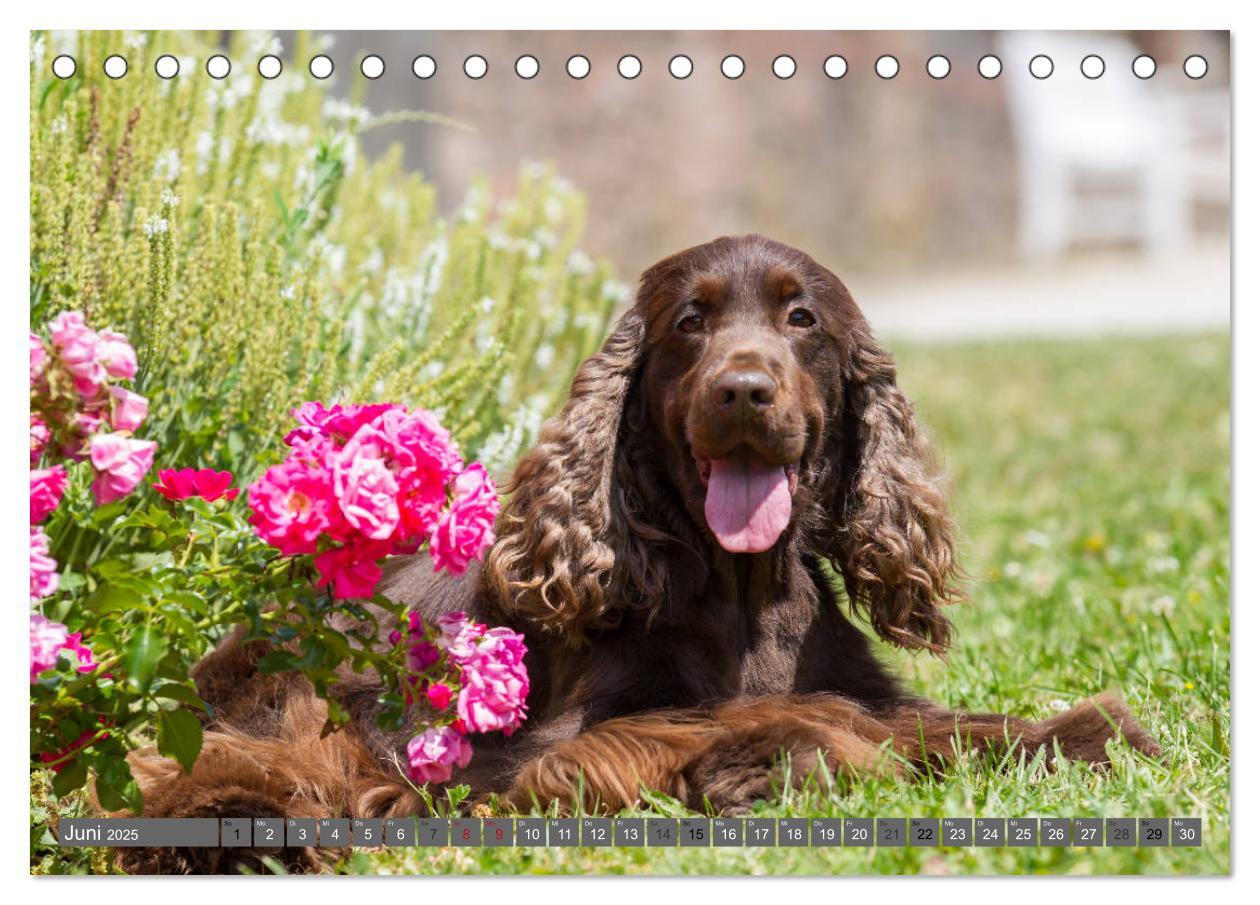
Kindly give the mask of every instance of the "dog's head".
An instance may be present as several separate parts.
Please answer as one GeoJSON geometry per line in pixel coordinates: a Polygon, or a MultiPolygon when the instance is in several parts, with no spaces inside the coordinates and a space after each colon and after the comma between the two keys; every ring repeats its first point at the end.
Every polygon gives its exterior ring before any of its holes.
{"type": "Polygon", "coordinates": [[[896,385],[892,358],[873,341],[869,326],[839,279],[804,253],[758,236],[719,239],[669,257],[644,273],[635,305],[621,320],[601,351],[580,366],[566,409],[544,427],[539,444],[518,465],[485,574],[514,612],[579,644],[587,629],[615,624],[624,609],[655,609],[671,589],[665,545],[682,542],[706,557],[819,555],[835,564],[854,603],[866,608],[879,635],[902,646],[944,650],[950,626],[937,605],[954,596],[952,527],[926,444],[918,434],[910,405],[896,385]]]}

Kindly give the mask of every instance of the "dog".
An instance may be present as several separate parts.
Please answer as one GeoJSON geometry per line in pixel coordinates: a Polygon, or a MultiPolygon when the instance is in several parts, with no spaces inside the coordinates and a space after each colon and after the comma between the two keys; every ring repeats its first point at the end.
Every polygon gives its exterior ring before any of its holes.
{"type": "MultiPolygon", "coordinates": [[[[435,575],[424,554],[390,561],[380,591],[430,620],[453,609],[524,633],[529,650],[529,721],[513,736],[477,737],[473,761],[452,779],[515,810],[559,802],[563,811],[612,812],[639,803],[645,788],[667,793],[694,809],[737,815],[771,794],[782,777],[797,783],[815,770],[896,778],[939,769],[962,754],[1066,757],[1106,766],[1108,741],[1118,737],[1152,758],[1161,749],[1118,698],[1105,693],[1042,722],[951,710],[910,695],[880,662],[854,617],[866,619],[877,637],[900,648],[943,653],[951,641],[945,606],[959,598],[953,526],[940,474],[886,352],[841,281],[803,252],[760,236],[726,237],[676,253],[643,273],[636,300],[601,347],[576,372],[569,400],[515,469],[486,563],[458,580],[435,575]]],[[[196,666],[193,677],[210,710],[202,753],[191,775],[150,749],[132,756],[148,816],[392,816],[419,813],[423,804],[398,767],[407,737],[377,727],[379,680],[348,672],[332,692],[353,719],[331,731],[325,704],[299,674],[259,674],[256,664],[269,648],[237,631],[196,666]]],[[[130,849],[120,855],[129,871],[225,871],[261,865],[259,850],[130,849]]],[[[310,848],[272,851],[291,870],[319,869],[319,856],[310,848]]]]}

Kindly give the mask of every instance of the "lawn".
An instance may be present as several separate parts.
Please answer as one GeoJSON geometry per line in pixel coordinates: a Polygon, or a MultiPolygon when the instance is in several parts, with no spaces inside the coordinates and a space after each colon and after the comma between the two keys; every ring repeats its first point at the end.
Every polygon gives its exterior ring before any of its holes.
{"type": "MultiPolygon", "coordinates": [[[[1049,773],[1040,761],[998,772],[971,761],[913,785],[881,780],[839,785],[824,782],[761,804],[753,816],[1197,816],[1203,818],[1204,847],[1153,849],[567,849],[397,850],[355,853],[337,867],[348,873],[657,873],[1215,874],[1230,871],[1229,344],[1226,335],[1187,337],[900,346],[901,385],[910,394],[953,479],[971,600],[955,609],[956,642],[947,661],[889,651],[886,658],[917,692],[952,706],[1042,718],[1104,688],[1118,690],[1165,748],[1164,761],[1155,764],[1119,747],[1110,773],[1094,774],[1077,765],[1049,773]]],[[[654,814],[682,815],[683,809],[658,801],[654,814]]]]}

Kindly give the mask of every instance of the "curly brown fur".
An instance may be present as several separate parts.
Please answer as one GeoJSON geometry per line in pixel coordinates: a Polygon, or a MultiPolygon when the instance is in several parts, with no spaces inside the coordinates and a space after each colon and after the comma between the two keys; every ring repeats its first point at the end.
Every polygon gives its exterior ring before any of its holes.
{"type": "MultiPolygon", "coordinates": [[[[909,695],[880,662],[870,641],[845,612],[865,614],[879,637],[902,647],[943,652],[951,640],[944,606],[958,597],[952,523],[930,449],[896,380],[894,365],[839,279],[803,253],[759,236],[720,239],[673,255],[644,273],[636,300],[600,351],[578,369],[569,402],[516,469],[487,562],[458,581],[435,575],[424,555],[389,561],[380,592],[431,619],[461,609],[490,624],[509,624],[527,636],[530,719],[514,736],[476,736],[473,762],[452,779],[472,786],[475,801],[497,794],[511,806],[551,805],[609,810],[638,803],[644,787],[666,792],[691,806],[735,813],[812,772],[912,778],[970,752],[990,758],[1022,758],[1041,750],[1104,766],[1110,739],[1121,738],[1150,757],[1160,748],[1115,696],[1103,695],[1041,722],[945,709],[909,695]],[[714,464],[786,478],[791,511],[775,510],[773,528],[723,534],[711,525],[707,496],[714,464]]],[[[267,648],[236,633],[198,666],[194,678],[209,711],[205,750],[190,776],[149,750],[132,759],[149,815],[216,814],[231,816],[379,816],[417,812],[421,802],[399,773],[407,736],[376,726],[381,689],[373,676],[345,673],[332,692],[353,719],[339,730],[328,726],[326,706],[299,676],[259,674],[256,664],[267,648]]],[[[258,854],[130,853],[130,870],[232,870],[258,854]]],[[[319,869],[318,858],[295,852],[296,868],[319,869]]]]}

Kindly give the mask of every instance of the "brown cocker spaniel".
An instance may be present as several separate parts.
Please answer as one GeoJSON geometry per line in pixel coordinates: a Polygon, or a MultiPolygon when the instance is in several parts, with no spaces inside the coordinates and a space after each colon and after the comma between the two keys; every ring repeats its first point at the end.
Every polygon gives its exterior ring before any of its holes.
{"type": "MultiPolygon", "coordinates": [[[[434,575],[424,555],[396,561],[388,571],[383,593],[431,617],[457,608],[525,633],[529,645],[530,719],[514,736],[478,739],[473,763],[453,780],[521,809],[558,800],[566,810],[611,811],[636,803],[643,788],[664,791],[694,808],[736,814],[770,793],[786,762],[796,780],[815,769],[905,776],[941,765],[966,748],[998,756],[1057,747],[1067,757],[1104,765],[1107,741],[1119,735],[1148,756],[1160,749],[1117,698],[1102,695],[1043,722],[947,710],[906,693],[844,611],[864,613],[878,636],[899,647],[943,652],[951,635],[942,606],[957,597],[952,526],[942,488],[908,401],[896,385],[894,365],[839,279],[802,252],[759,236],[720,239],[671,256],[644,273],[636,302],[598,352],[578,369],[567,405],[517,467],[486,565],[458,581],[434,575]]],[[[198,689],[212,709],[203,753],[191,776],[152,751],[134,758],[149,816],[392,816],[423,810],[396,765],[407,737],[386,735],[374,723],[379,685],[349,673],[335,693],[355,719],[339,731],[326,728],[326,708],[299,675],[259,675],[254,664],[267,649],[236,634],[195,668],[198,689]]],[[[254,851],[130,851],[122,855],[131,870],[227,870],[256,863],[254,851]]],[[[295,869],[317,866],[311,849],[272,852],[295,869]]]]}

